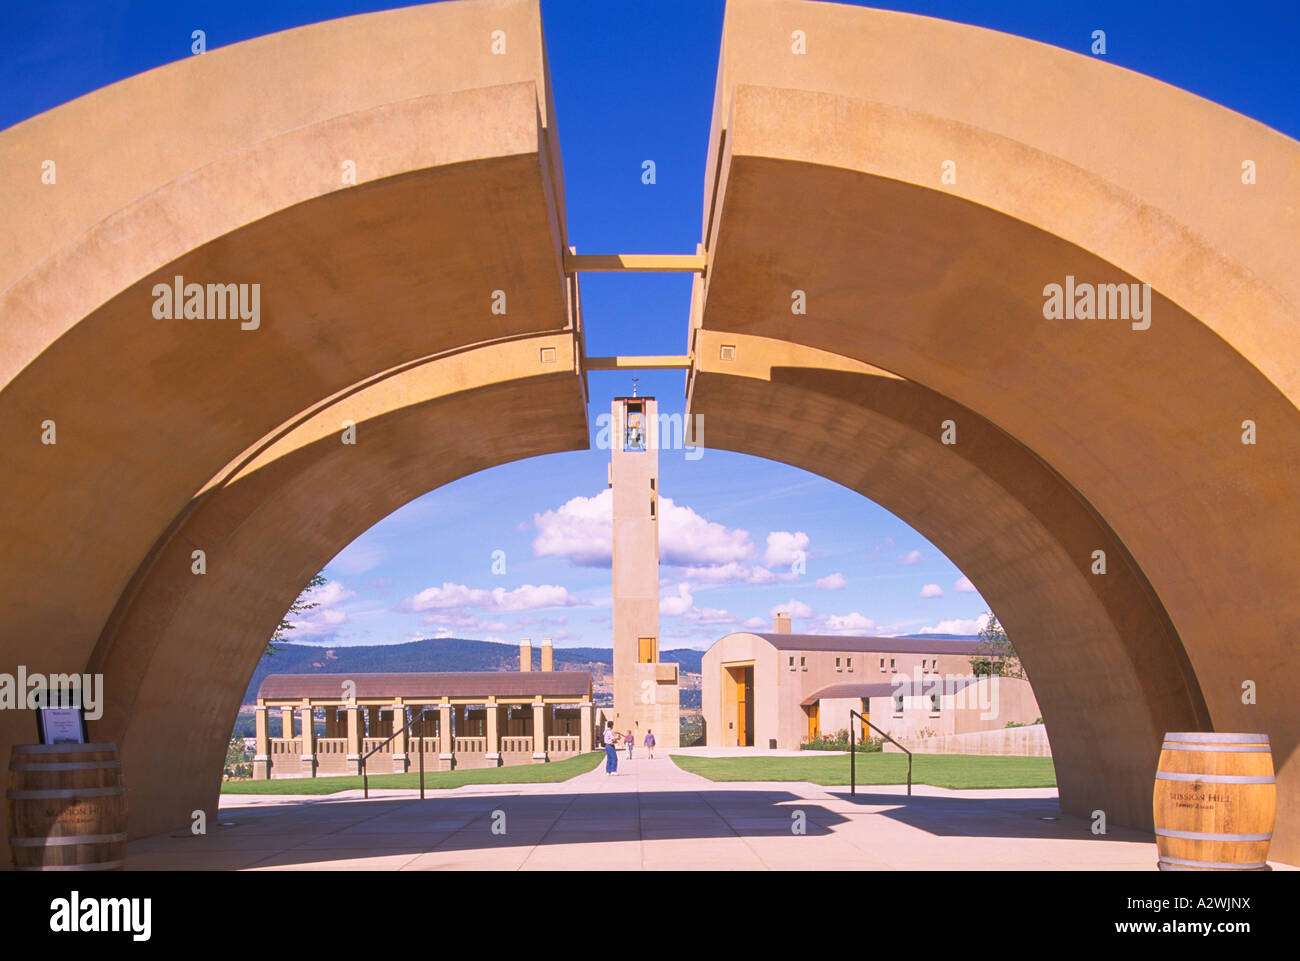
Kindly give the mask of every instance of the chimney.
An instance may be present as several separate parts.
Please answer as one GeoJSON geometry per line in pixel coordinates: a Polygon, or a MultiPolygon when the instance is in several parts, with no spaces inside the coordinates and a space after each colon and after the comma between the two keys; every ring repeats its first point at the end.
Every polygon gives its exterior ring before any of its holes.
{"type": "Polygon", "coordinates": [[[775,614],[774,633],[781,634],[791,634],[791,618],[789,612],[779,612],[775,614]]]}
{"type": "Polygon", "coordinates": [[[541,671],[548,672],[553,671],[553,656],[552,639],[548,637],[542,639],[541,654],[541,671]]]}
{"type": "Polygon", "coordinates": [[[530,672],[532,669],[532,661],[531,638],[523,638],[520,642],[520,653],[519,668],[521,672],[530,672]]]}

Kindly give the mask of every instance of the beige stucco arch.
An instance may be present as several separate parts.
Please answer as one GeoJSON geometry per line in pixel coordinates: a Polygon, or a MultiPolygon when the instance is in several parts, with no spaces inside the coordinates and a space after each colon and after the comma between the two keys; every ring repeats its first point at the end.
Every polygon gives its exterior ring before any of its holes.
{"type": "Polygon", "coordinates": [[[130,828],[133,837],[182,825],[195,809],[215,813],[224,746],[250,675],[276,625],[305,582],[345,545],[411,499],[457,478],[512,460],[588,445],[586,406],[575,337],[563,334],[535,336],[455,353],[414,364],[311,413],[216,482],[156,551],[110,620],[88,668],[110,678],[139,678],[139,683],[110,685],[103,718],[91,734],[117,742],[131,793],[130,828]],[[193,576],[189,554],[196,543],[208,549],[208,574],[193,576]],[[356,445],[341,444],[339,424],[356,425],[356,445]],[[543,366],[538,357],[548,350],[556,358],[543,366]]]}
{"type": "MultiPolygon", "coordinates": [[[[399,472],[385,485],[355,463],[360,493],[338,480],[338,504],[361,520],[454,477],[504,461],[585,444],[576,284],[564,274],[563,179],[537,4],[524,0],[444,3],[322,23],[211,51],[114,84],[0,133],[0,203],[8,217],[0,249],[0,425],[5,489],[15,506],[0,528],[0,603],[5,663],[48,675],[104,667],[106,688],[142,716],[162,717],[161,686],[117,665],[153,654],[193,681],[166,644],[146,656],[152,639],[115,634],[132,602],[177,588],[160,570],[175,534],[232,500],[206,498],[247,459],[321,410],[379,382],[415,384],[404,404],[450,391],[440,410],[458,409],[459,420],[427,419],[419,426],[460,436],[416,435],[446,460],[419,481],[399,472]],[[155,287],[179,276],[194,284],[260,284],[260,324],[243,330],[239,320],[157,318],[155,287]],[[414,363],[467,351],[480,360],[462,393],[396,375],[414,363]],[[481,348],[554,333],[559,354],[523,367],[481,348]],[[474,427],[470,397],[517,400],[524,384],[540,384],[515,411],[492,410],[494,425],[474,427]],[[495,433],[527,426],[531,436],[522,444],[495,433]],[[45,158],[56,162],[55,183],[41,182],[45,158]],[[53,421],[58,443],[42,444],[43,424],[53,421]]],[[[306,580],[281,566],[264,552],[240,555],[240,563],[264,566],[265,585],[226,579],[252,592],[223,658],[266,603],[279,604],[306,580]]],[[[161,825],[166,775],[138,774],[131,799],[144,823],[161,825]]],[[[0,752],[34,737],[30,713],[0,711],[0,752]]],[[[320,525],[342,541],[307,540],[314,563],[346,545],[349,525],[320,525]]],[[[201,738],[224,710],[221,691],[197,697],[201,738]]],[[[175,797],[211,797],[211,780],[192,768],[175,797]]],[[[361,456],[370,469],[414,445],[409,437],[361,456]]],[[[129,721],[105,719],[112,732],[131,737],[129,721]]],[[[231,675],[246,678],[249,661],[228,665],[231,675]]],[[[242,604],[237,595],[224,598],[225,617],[242,604]]]]}
{"type": "Polygon", "coordinates": [[[970,578],[1015,639],[1043,711],[1053,749],[1063,810],[1085,817],[1100,808],[1116,823],[1151,826],[1151,777],[1165,730],[1203,727],[1209,716],[1178,638],[1150,588],[1113,532],[1084,500],[1040,459],[982,417],[941,395],[882,370],[826,352],[757,337],[699,331],[690,396],[691,413],[704,419],[706,444],[789,463],[830,479],[877,501],[935,543],[970,578]],[[1106,549],[1116,576],[1098,580],[1088,572],[1092,549],[1106,549]],[[960,444],[944,445],[935,426],[950,418],[959,425],[960,444]],[[722,343],[734,348],[726,361],[719,359],[722,343]]]}
{"type": "MultiPolygon", "coordinates": [[[[1097,511],[1132,556],[1182,641],[1215,729],[1268,732],[1279,773],[1278,825],[1272,853],[1285,861],[1300,858],[1300,728],[1284,683],[1300,666],[1294,639],[1299,631],[1297,472],[1300,461],[1300,278],[1291,267],[1300,225],[1300,145],[1268,128],[1169,86],[1089,58],[1002,34],[909,15],[788,0],[732,0],[727,13],[707,179],[705,234],[710,269],[697,297],[696,328],[801,344],[880,366],[972,410],[1032,451],[1097,511]],[[1129,322],[1044,320],[1044,286],[1067,278],[1092,283],[1149,282],[1154,317],[1148,330],[1134,330],[1129,322]],[[1240,177],[1247,158],[1268,174],[1249,186],[1240,177]],[[794,30],[805,31],[808,54],[791,55],[794,30]],[[807,314],[791,313],[795,290],[806,292],[807,314]],[[1258,444],[1241,443],[1246,420],[1258,426],[1258,444]],[[1242,686],[1254,682],[1258,700],[1244,704],[1242,686]],[[956,183],[942,182],[948,160],[955,163],[956,183]]],[[[798,430],[798,423],[777,411],[780,429],[798,430]]]]}

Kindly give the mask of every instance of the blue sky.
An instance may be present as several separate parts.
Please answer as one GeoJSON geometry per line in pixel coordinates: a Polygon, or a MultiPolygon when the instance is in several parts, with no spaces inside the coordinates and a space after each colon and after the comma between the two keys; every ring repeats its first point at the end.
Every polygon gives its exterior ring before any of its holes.
{"type": "MultiPolygon", "coordinates": [[[[769,621],[772,609],[794,607],[797,630],[867,633],[971,630],[987,606],[940,551],[890,513],[853,492],[793,468],[712,449],[695,461],[676,451],[662,454],[663,531],[665,562],[661,647],[703,647],[730,630],[769,621]],[[806,553],[806,571],[796,575],[789,562],[793,547],[806,553]]],[[[553,636],[558,646],[609,646],[610,571],[598,552],[600,503],[573,500],[598,497],[605,486],[607,452],[594,450],[534,459],[473,475],[419,498],[368,531],[326,566],[329,584],[294,639],[319,643],[387,643],[441,634],[500,639],[553,636]],[[505,572],[493,570],[493,551],[504,551],[505,572]]],[[[692,252],[699,239],[702,184],[722,15],[721,0],[650,0],[644,4],[542,0],[565,169],[570,241],[584,252],[692,252]],[[657,184],[641,184],[641,163],[655,160],[657,184]]],[[[951,2],[873,4],[1002,30],[1086,54],[1093,29],[1106,30],[1109,61],[1190,90],[1296,137],[1300,135],[1299,3],[1197,3],[951,2]]],[[[328,0],[290,3],[265,2],[4,4],[0,18],[0,129],[123,77],[188,56],[191,30],[205,29],[209,48],[319,20],[397,5],[328,0]]],[[[685,276],[588,275],[582,280],[589,354],[684,354],[690,282],[685,276]]],[[[663,413],[683,412],[684,376],[675,372],[641,374],[641,393],[657,395],[663,413]]],[[[631,386],[627,374],[592,372],[592,421],[631,386]]]]}

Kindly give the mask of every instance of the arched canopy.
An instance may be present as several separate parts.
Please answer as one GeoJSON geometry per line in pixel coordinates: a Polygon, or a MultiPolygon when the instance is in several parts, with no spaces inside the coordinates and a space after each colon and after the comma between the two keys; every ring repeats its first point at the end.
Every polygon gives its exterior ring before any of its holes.
{"type": "MultiPolygon", "coordinates": [[[[1185,650],[1215,729],[1269,733],[1279,774],[1277,857],[1300,857],[1300,725],[1284,694],[1268,684],[1300,668],[1293,639],[1300,630],[1296,464],[1300,463],[1300,278],[1291,267],[1300,224],[1300,145],[1253,121],[1149,78],[1020,38],[920,17],[792,0],[742,0],[727,9],[704,218],[709,271],[696,297],[696,328],[804,345],[883,368],[972,411],[1016,440],[1096,510],[1151,588],[1185,650]],[[1050,319],[1044,314],[1047,286],[1150,284],[1150,325],[1130,319],[1050,319]],[[804,30],[808,54],[791,55],[794,30],[804,30]],[[1243,158],[1268,174],[1244,184],[1243,158]]],[[[736,398],[719,395],[714,419],[736,417],[736,398]]],[[[1072,561],[1082,568],[1100,545],[1074,544],[1072,561]]],[[[1128,577],[1111,554],[1106,579],[1128,577]]],[[[1058,698],[1037,683],[1045,706],[1058,698]]]]}
{"type": "MultiPolygon", "coordinates": [[[[45,674],[102,669],[111,703],[132,714],[105,716],[103,729],[129,745],[173,747],[172,734],[138,735],[138,721],[169,717],[201,740],[234,718],[229,692],[246,680],[259,652],[244,631],[273,625],[312,572],[383,513],[445,481],[504,461],[586,444],[577,283],[564,275],[563,180],[537,4],[523,0],[443,3],[321,23],[217,49],[114,84],[0,133],[0,202],[7,216],[0,265],[0,444],[5,445],[4,486],[13,505],[0,532],[5,661],[45,674]],[[371,410],[356,445],[339,452],[341,421],[307,441],[302,432],[357,398],[398,386],[391,411],[371,410]],[[177,655],[190,594],[231,632],[212,648],[177,655]],[[312,515],[257,512],[287,494],[252,477],[305,485],[314,477],[338,498],[328,510],[318,487],[312,515]],[[327,479],[271,467],[264,462],[301,464],[316,449],[341,472],[327,479]],[[177,563],[198,549],[209,555],[203,590],[177,576],[177,563]],[[243,531],[243,542],[226,523],[240,512],[281,526],[243,531]],[[442,459],[420,476],[400,467],[403,456],[427,465],[433,451],[442,459]],[[409,435],[392,435],[406,408],[417,410],[409,435]],[[179,283],[183,294],[170,318],[161,300],[179,283]],[[56,160],[54,184],[41,183],[43,158],[56,160]],[[186,695],[195,719],[166,713],[186,695]],[[511,345],[549,335],[547,356],[536,342],[511,354],[511,345]],[[288,437],[301,447],[281,454],[275,443],[288,437]]],[[[148,775],[130,758],[132,816],[138,824],[162,826],[167,800],[215,799],[215,781],[196,766],[148,775]]],[[[9,711],[0,718],[0,751],[32,737],[30,715],[9,711]]]]}

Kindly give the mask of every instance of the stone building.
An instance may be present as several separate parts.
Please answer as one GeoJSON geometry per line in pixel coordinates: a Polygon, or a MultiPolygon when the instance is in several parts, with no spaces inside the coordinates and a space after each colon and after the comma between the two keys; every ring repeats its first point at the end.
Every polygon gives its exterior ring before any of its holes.
{"type": "Polygon", "coordinates": [[[590,673],[552,670],[552,648],[548,638],[543,640],[540,671],[531,671],[531,642],[521,641],[520,672],[502,672],[270,675],[263,680],[257,695],[254,779],[359,774],[362,756],[369,774],[401,773],[418,768],[422,750],[426,770],[481,768],[555,761],[592,750],[594,723],[590,673]],[[423,713],[425,729],[402,729],[423,713]],[[323,714],[324,736],[316,736],[315,723],[323,714]]]}
{"type": "Polygon", "coordinates": [[[850,710],[858,711],[892,736],[914,737],[928,729],[947,734],[1005,726],[1007,721],[1030,723],[1040,714],[1027,682],[1002,679],[992,686],[971,678],[970,657],[976,653],[976,640],[791,634],[789,614],[779,613],[772,633],[737,632],[723,637],[711,646],[702,658],[702,699],[706,744],[711,747],[751,746],[769,749],[792,749],[821,735],[831,736],[849,726],[850,710]]]}

